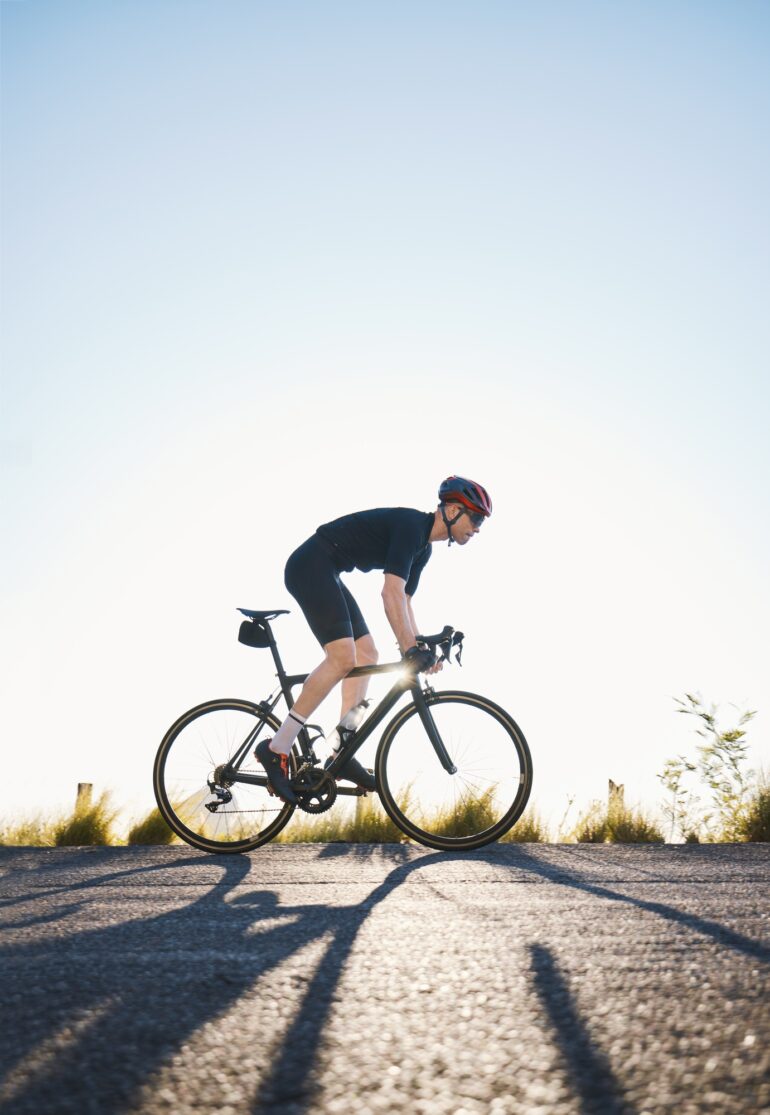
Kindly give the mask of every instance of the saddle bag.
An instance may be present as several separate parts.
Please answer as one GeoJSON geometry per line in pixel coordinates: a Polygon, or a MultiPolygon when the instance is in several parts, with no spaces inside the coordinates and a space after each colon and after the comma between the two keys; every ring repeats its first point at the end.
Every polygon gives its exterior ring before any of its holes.
{"type": "Polygon", "coordinates": [[[238,640],[245,645],[253,647],[266,648],[270,645],[269,641],[268,632],[265,626],[258,621],[246,620],[241,623],[239,630],[238,640]]]}

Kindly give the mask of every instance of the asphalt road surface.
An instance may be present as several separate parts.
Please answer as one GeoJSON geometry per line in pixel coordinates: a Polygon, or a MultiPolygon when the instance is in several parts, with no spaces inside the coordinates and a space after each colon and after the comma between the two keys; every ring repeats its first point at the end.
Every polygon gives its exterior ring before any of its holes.
{"type": "Polygon", "coordinates": [[[404,846],[275,845],[246,856],[212,857],[186,848],[0,849],[1,971],[0,1107],[8,1113],[220,1113],[477,1113],[547,1115],[638,1113],[770,1115],[769,846],[496,846],[470,854],[447,854],[404,846]]]}

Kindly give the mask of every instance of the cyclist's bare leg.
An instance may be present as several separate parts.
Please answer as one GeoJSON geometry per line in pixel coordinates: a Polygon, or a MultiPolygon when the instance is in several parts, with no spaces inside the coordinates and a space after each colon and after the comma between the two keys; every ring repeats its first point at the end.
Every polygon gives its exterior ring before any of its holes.
{"type": "MultiPolygon", "coordinates": [[[[340,721],[347,711],[363,700],[367,692],[370,678],[366,676],[346,679],[342,683],[340,721]]],[[[377,664],[379,656],[372,635],[368,633],[355,641],[356,666],[365,666],[377,664]]]]}
{"type": "Polygon", "coordinates": [[[332,641],[324,646],[325,659],[308,677],[293,707],[271,740],[269,746],[274,753],[288,754],[295,739],[306,720],[337,684],[356,664],[355,640],[351,637],[332,641]]]}
{"type": "Polygon", "coordinates": [[[325,657],[321,664],[309,675],[294,705],[294,710],[304,718],[309,717],[342,679],[357,664],[356,653],[356,643],[352,637],[332,641],[324,646],[325,657]]]}
{"type": "MultiPolygon", "coordinates": [[[[367,634],[356,640],[345,638],[333,641],[324,645],[325,659],[308,677],[291,711],[272,739],[270,746],[272,751],[287,754],[302,725],[343,678],[357,665],[374,665],[378,660],[378,653],[371,635],[367,634]]],[[[340,718],[366,695],[369,678],[365,677],[345,679],[342,684],[342,710],[340,718]]]]}

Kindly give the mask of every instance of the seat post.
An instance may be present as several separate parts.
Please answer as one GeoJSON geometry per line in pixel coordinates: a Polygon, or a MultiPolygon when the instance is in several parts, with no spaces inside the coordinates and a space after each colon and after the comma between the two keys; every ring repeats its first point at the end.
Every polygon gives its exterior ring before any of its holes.
{"type": "Polygon", "coordinates": [[[267,632],[268,642],[276,668],[282,691],[287,703],[288,707],[291,708],[294,702],[291,690],[286,681],[287,676],[282,662],[276,641],[273,635],[272,629],[269,621],[265,618],[264,623],[267,632]]]}

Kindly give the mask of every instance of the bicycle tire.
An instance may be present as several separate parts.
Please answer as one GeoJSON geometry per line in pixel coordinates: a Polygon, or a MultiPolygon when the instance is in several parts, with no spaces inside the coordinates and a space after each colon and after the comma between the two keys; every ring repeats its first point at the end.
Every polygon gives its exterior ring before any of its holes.
{"type": "Polygon", "coordinates": [[[511,744],[511,759],[506,758],[501,769],[505,774],[503,800],[497,805],[498,783],[489,775],[479,773],[493,768],[474,766],[474,745],[460,744],[449,727],[451,721],[444,715],[439,718],[444,724],[437,723],[446,747],[455,763],[460,763],[460,752],[464,746],[467,752],[466,769],[475,771],[473,779],[464,776],[460,766],[457,773],[461,780],[454,788],[454,807],[434,807],[434,818],[427,828],[426,806],[410,795],[414,786],[397,785],[399,762],[403,773],[410,763],[425,762],[424,786],[448,786],[457,775],[449,775],[442,768],[421,721],[411,722],[418,710],[412,702],[399,711],[385,728],[377,752],[375,766],[379,793],[386,812],[405,835],[428,847],[444,850],[470,850],[495,842],[511,829],[525,809],[532,787],[532,759],[525,737],[513,718],[497,704],[476,694],[460,691],[444,691],[426,694],[426,702],[435,718],[442,706],[463,705],[471,721],[478,715],[487,715],[500,731],[495,730],[495,745],[504,755],[507,744],[511,744]],[[400,732],[406,737],[399,748],[400,758],[395,757],[400,732]],[[485,781],[490,785],[483,791],[484,805],[481,809],[480,787],[485,781]],[[467,790],[471,781],[475,788],[467,790]]]}
{"type": "MultiPolygon", "coordinates": [[[[186,712],[168,729],[157,751],[153,771],[153,788],[160,813],[173,832],[188,844],[210,853],[223,854],[248,852],[272,840],[288,823],[296,807],[269,797],[266,789],[237,784],[237,793],[250,799],[249,804],[261,805],[264,799],[264,808],[226,810],[211,814],[204,813],[206,795],[211,801],[215,796],[208,791],[207,780],[212,769],[232,758],[238,745],[245,737],[244,732],[266,727],[275,730],[280,726],[278,719],[252,702],[238,699],[219,699],[202,703],[186,712]],[[212,754],[209,744],[198,746],[199,758],[189,761],[190,773],[183,781],[191,783],[179,788],[179,770],[168,770],[178,766],[182,737],[190,738],[189,729],[197,723],[200,738],[213,727],[213,718],[217,713],[239,723],[230,738],[222,734],[215,744],[218,754],[212,754]],[[216,824],[233,813],[275,815],[265,827],[242,837],[228,822],[216,824]],[[177,744],[177,759],[169,763],[177,744]],[[187,796],[174,804],[181,792],[187,796]],[[213,717],[208,722],[200,720],[208,716],[213,717]],[[176,777],[176,785],[167,784],[176,777]],[[194,815],[197,823],[191,824],[194,815]]],[[[298,753],[295,747],[290,757],[292,774],[297,771],[298,753]]],[[[252,755],[249,768],[261,774],[265,771],[252,755]]]]}

